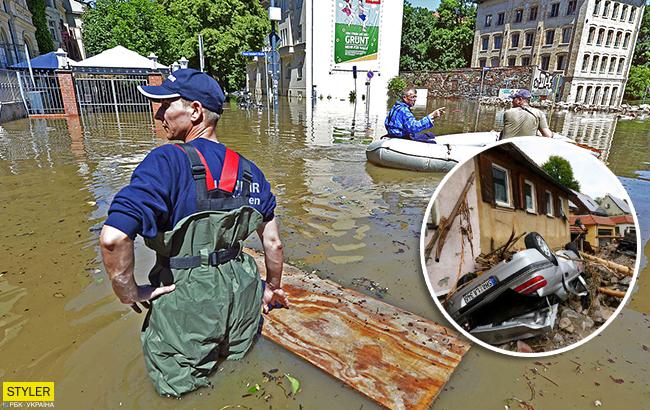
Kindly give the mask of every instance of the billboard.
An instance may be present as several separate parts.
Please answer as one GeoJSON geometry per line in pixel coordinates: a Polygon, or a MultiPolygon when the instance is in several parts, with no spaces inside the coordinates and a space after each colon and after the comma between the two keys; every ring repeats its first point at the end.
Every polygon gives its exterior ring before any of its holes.
{"type": "Polygon", "coordinates": [[[334,60],[335,64],[373,60],[377,59],[380,20],[381,0],[336,0],[335,17],[335,35],[334,60]]]}

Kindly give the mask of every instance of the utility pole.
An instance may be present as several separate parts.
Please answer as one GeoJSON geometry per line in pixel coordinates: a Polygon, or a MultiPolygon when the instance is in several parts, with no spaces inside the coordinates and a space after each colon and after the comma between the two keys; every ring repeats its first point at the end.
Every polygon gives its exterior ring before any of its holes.
{"type": "Polygon", "coordinates": [[[275,0],[270,0],[269,17],[271,24],[271,33],[269,37],[271,49],[271,61],[272,81],[274,104],[274,108],[277,107],[278,102],[279,72],[279,68],[280,58],[278,50],[277,51],[279,38],[276,32],[276,22],[281,21],[281,8],[275,6],[275,0]]]}

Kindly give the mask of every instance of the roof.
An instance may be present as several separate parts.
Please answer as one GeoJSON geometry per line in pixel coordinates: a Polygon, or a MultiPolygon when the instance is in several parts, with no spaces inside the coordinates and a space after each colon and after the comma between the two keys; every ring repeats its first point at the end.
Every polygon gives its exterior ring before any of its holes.
{"type": "Polygon", "coordinates": [[[578,218],[581,222],[584,226],[596,225],[601,225],[614,226],[618,224],[611,218],[613,217],[608,217],[596,215],[588,214],[590,215],[569,215],[569,224],[573,226],[578,218]]]}
{"type": "Polygon", "coordinates": [[[627,214],[623,215],[611,216],[610,219],[616,224],[635,224],[633,216],[630,214],[627,214]]]}
{"type": "MultiPolygon", "coordinates": [[[[50,52],[45,54],[40,55],[31,59],[30,62],[32,69],[51,70],[55,70],[59,68],[58,64],[58,60],[55,52],[50,52]]],[[[9,68],[29,68],[27,61],[24,61],[13,65],[9,68]]],[[[71,65],[75,60],[68,59],[71,65]]]]}
{"type": "MultiPolygon", "coordinates": [[[[76,63],[71,63],[71,66],[76,67],[118,68],[140,69],[154,69],[153,63],[150,59],[139,54],[122,46],[116,46],[116,47],[106,50],[99,54],[76,63]]],[[[167,66],[157,63],[155,69],[168,68],[167,66]]]]}
{"type": "MultiPolygon", "coordinates": [[[[594,214],[603,216],[607,216],[606,211],[602,209],[596,201],[589,196],[585,194],[576,191],[572,191],[575,195],[577,200],[579,200],[588,211],[590,214],[594,214]]],[[[578,205],[580,204],[575,204],[578,205]]]]}
{"type": "Polygon", "coordinates": [[[628,214],[631,212],[628,202],[623,199],[614,196],[610,194],[607,194],[606,197],[609,197],[624,213],[628,214]]]}

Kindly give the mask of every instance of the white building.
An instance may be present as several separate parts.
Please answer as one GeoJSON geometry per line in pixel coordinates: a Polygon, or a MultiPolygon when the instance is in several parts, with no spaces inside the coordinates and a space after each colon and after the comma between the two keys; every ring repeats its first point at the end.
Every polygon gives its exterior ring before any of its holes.
{"type": "Polygon", "coordinates": [[[619,1],[603,0],[478,0],[477,20],[472,61],[472,67],[497,66],[535,66],[552,76],[559,75],[564,79],[559,93],[563,101],[599,105],[620,106],[644,10],[644,0],[623,0],[619,1]]]}

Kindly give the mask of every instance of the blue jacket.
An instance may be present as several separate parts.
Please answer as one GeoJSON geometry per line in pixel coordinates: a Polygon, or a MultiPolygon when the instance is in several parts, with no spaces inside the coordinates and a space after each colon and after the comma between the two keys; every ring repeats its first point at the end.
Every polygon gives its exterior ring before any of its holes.
{"type": "Polygon", "coordinates": [[[408,105],[402,101],[397,101],[390,111],[385,121],[385,126],[389,136],[412,139],[412,136],[429,128],[433,127],[434,124],[428,115],[420,120],[416,120],[408,105]]]}
{"type": "MultiPolygon", "coordinates": [[[[195,184],[192,175],[190,163],[186,154],[180,149],[169,143],[151,151],[134,171],[130,183],[116,194],[110,207],[105,224],[118,229],[125,233],[133,240],[137,233],[144,237],[151,238],[156,236],[158,232],[170,230],[182,219],[197,212],[195,184]]],[[[271,192],[269,183],[259,168],[251,163],[252,182],[250,189],[250,206],[259,211],[263,216],[264,222],[273,219],[276,202],[275,197],[271,192]]],[[[201,137],[189,142],[202,153],[215,180],[219,181],[226,151],[224,145],[201,137]]],[[[242,185],[242,170],[240,165],[237,186],[242,185]]],[[[235,194],[240,190],[236,187],[235,194]]]]}

